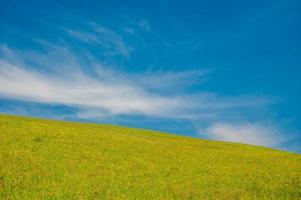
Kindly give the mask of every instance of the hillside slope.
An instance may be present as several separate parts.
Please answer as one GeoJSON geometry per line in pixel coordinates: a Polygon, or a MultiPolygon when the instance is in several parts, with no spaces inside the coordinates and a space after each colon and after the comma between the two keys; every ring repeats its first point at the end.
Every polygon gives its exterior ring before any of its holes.
{"type": "Polygon", "coordinates": [[[0,115],[0,199],[262,199],[300,199],[301,193],[301,155],[260,147],[239,144],[209,141],[139,129],[126,128],[116,126],[65,122],[61,121],[37,119],[4,115],[0,115]]]}

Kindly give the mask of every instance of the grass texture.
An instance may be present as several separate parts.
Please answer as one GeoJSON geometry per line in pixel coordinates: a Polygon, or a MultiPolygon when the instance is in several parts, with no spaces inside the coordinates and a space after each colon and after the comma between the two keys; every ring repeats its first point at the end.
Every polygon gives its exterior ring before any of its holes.
{"type": "Polygon", "coordinates": [[[77,123],[4,115],[0,115],[0,199],[127,199],[215,199],[253,199],[263,200],[268,199],[301,199],[301,155],[255,146],[232,143],[210,141],[140,129],[129,128],[107,125],[77,123]]]}

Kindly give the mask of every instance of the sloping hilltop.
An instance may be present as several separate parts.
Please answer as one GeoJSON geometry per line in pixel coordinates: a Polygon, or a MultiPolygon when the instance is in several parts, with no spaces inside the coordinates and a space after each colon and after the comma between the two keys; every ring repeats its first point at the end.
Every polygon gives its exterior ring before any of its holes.
{"type": "Polygon", "coordinates": [[[160,199],[284,199],[301,199],[301,155],[256,146],[210,141],[145,130],[106,125],[75,123],[4,115],[0,115],[0,199],[160,199]]]}

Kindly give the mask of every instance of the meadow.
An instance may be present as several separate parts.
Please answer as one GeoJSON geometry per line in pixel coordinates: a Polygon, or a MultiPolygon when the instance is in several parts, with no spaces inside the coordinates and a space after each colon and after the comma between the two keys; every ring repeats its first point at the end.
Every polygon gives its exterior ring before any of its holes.
{"type": "Polygon", "coordinates": [[[112,199],[215,199],[256,199],[260,200],[271,199],[301,199],[301,155],[257,146],[205,140],[147,130],[122,127],[110,125],[69,122],[4,115],[0,115],[0,199],[112,199]]]}

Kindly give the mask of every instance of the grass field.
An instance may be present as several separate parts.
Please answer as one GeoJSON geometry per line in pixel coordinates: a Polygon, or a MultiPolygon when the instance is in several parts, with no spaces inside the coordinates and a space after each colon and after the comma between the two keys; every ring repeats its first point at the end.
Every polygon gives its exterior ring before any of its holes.
{"type": "Polygon", "coordinates": [[[301,199],[301,155],[261,147],[231,143],[218,142],[196,139],[152,131],[107,125],[76,123],[4,115],[0,115],[0,199],[146,199],[261,199],[301,199]]]}

